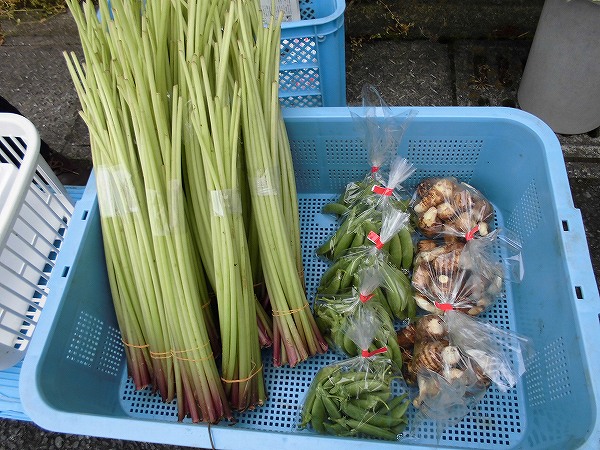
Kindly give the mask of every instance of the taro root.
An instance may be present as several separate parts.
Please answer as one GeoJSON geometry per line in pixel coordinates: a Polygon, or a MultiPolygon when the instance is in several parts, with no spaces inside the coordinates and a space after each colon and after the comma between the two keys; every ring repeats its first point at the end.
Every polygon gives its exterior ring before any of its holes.
{"type": "Polygon", "coordinates": [[[464,238],[467,233],[479,225],[481,235],[486,235],[489,231],[488,222],[493,218],[493,206],[477,190],[466,184],[460,182],[454,178],[424,179],[417,187],[418,200],[413,209],[418,217],[418,226],[425,236],[433,237],[439,234],[453,234],[464,238]]]}
{"type": "Polygon", "coordinates": [[[437,210],[435,207],[431,207],[422,214],[419,220],[418,225],[419,228],[426,237],[432,237],[440,233],[441,229],[442,231],[443,223],[437,218],[437,210]]]}
{"type": "Polygon", "coordinates": [[[437,341],[445,339],[447,335],[447,329],[444,320],[439,316],[435,314],[430,314],[425,316],[424,316],[417,322],[416,329],[416,340],[420,342],[437,341]]]}
{"type": "Polygon", "coordinates": [[[408,326],[402,329],[397,332],[397,339],[399,347],[403,349],[412,349],[415,343],[416,337],[416,328],[415,324],[409,324],[408,326]]]}
{"type": "MultiPolygon", "coordinates": [[[[414,208],[416,213],[422,213],[443,203],[447,199],[452,197],[454,188],[456,185],[452,180],[443,178],[434,183],[429,190],[425,194],[421,196],[421,200],[414,208]]],[[[423,190],[419,191],[423,193],[423,190]]]]}
{"type": "Polygon", "coordinates": [[[422,240],[417,243],[417,251],[418,253],[427,252],[435,249],[437,246],[436,242],[433,240],[422,240]]]}
{"type": "Polygon", "coordinates": [[[448,346],[448,341],[442,340],[436,341],[426,342],[416,348],[413,358],[411,362],[415,373],[419,373],[420,370],[424,369],[433,371],[439,373],[443,370],[444,364],[442,357],[442,352],[445,347],[448,346]]]}

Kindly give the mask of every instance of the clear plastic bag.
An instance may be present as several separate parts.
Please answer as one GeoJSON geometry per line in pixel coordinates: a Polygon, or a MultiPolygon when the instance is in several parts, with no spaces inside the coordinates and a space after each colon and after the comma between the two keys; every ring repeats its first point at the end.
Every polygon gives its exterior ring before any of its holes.
{"type": "Polygon", "coordinates": [[[495,277],[516,282],[522,281],[524,272],[521,255],[521,245],[518,236],[506,228],[491,229],[494,216],[493,206],[477,189],[452,177],[445,178],[431,178],[423,180],[417,187],[413,201],[413,208],[417,216],[417,227],[424,236],[430,238],[443,237],[447,243],[456,240],[467,243],[461,264],[467,269],[476,270],[493,282],[495,277]]]}
{"type": "Polygon", "coordinates": [[[387,301],[380,287],[381,281],[381,275],[377,268],[367,267],[357,272],[359,288],[353,288],[345,294],[329,295],[317,295],[315,299],[314,313],[316,322],[323,336],[326,340],[330,348],[348,356],[356,356],[360,354],[360,350],[349,336],[348,331],[350,324],[356,321],[356,315],[361,313],[363,309],[370,309],[379,320],[380,326],[374,333],[373,342],[369,348],[370,351],[385,345],[388,349],[390,358],[398,367],[402,367],[402,356],[397,341],[393,322],[390,314],[387,309],[387,301]]]}
{"type": "Polygon", "coordinates": [[[370,351],[376,331],[381,326],[378,315],[371,308],[365,308],[353,316],[353,320],[347,331],[348,335],[361,351],[359,356],[326,366],[319,371],[312,382],[304,399],[299,421],[299,429],[310,427],[318,433],[340,436],[364,436],[395,441],[407,425],[406,412],[410,404],[399,370],[389,358],[387,347],[381,347],[370,351]]]}
{"type": "Polygon", "coordinates": [[[404,319],[414,317],[416,310],[412,289],[406,273],[396,266],[403,257],[412,261],[412,237],[407,230],[407,243],[403,244],[400,240],[400,231],[408,225],[409,214],[392,208],[382,212],[382,221],[380,234],[372,230],[365,233],[363,244],[345,251],[324,274],[316,291],[320,294],[337,294],[346,292],[351,286],[358,287],[356,275],[359,269],[366,267],[375,267],[382,277],[383,299],[382,303],[392,318],[404,319]]]}
{"type": "Polygon", "coordinates": [[[416,300],[419,306],[429,312],[441,313],[440,310],[455,309],[474,316],[482,313],[491,307],[502,290],[504,280],[520,282],[524,275],[519,238],[507,229],[490,229],[494,214],[492,204],[476,189],[453,178],[431,178],[422,181],[417,188],[412,208],[416,212],[419,231],[426,236],[439,239],[426,239],[418,242],[413,275],[413,285],[418,292],[416,300]]]}
{"type": "Polygon", "coordinates": [[[478,315],[490,308],[496,300],[502,289],[502,278],[498,276],[486,278],[478,266],[468,269],[461,265],[462,256],[467,244],[458,240],[448,243],[441,241],[425,240],[417,243],[417,252],[412,279],[412,284],[416,291],[415,299],[418,306],[428,312],[441,314],[448,310],[456,310],[474,316],[478,315]]]}
{"type": "Polygon", "coordinates": [[[358,180],[348,183],[344,192],[340,197],[337,202],[323,211],[338,214],[343,212],[345,207],[349,207],[371,195],[373,186],[383,184],[388,178],[387,169],[396,154],[402,139],[411,122],[417,114],[417,109],[408,109],[398,113],[393,111],[385,102],[374,86],[368,84],[363,87],[362,94],[362,108],[357,108],[357,112],[351,111],[352,120],[359,131],[359,135],[364,136],[364,144],[368,153],[368,159],[371,169],[362,180],[358,180]]]}
{"type": "Polygon", "coordinates": [[[388,204],[404,211],[406,210],[411,196],[402,184],[413,175],[416,169],[409,161],[399,155],[390,160],[389,171],[387,174],[379,173],[376,178],[369,176],[360,183],[351,183],[347,185],[343,199],[345,205],[352,207],[360,203],[364,203],[364,207],[372,207],[380,209],[386,208],[388,204]]]}
{"type": "MultiPolygon", "coordinates": [[[[406,159],[398,157],[393,161],[388,182],[379,184],[374,182],[370,191],[361,193],[361,198],[356,201],[343,212],[341,225],[335,233],[322,245],[317,250],[317,255],[334,260],[349,249],[359,247],[363,245],[369,232],[381,230],[384,210],[392,209],[403,212],[407,211],[409,202],[407,193],[402,187],[400,183],[408,178],[416,170],[406,159]]],[[[402,227],[397,231],[403,235],[396,238],[404,240],[405,244],[412,242],[408,227],[402,227]]],[[[397,260],[398,266],[409,270],[412,264],[412,255],[403,261],[401,257],[397,260]]],[[[329,204],[328,207],[341,208],[340,204],[329,204]]],[[[394,242],[394,249],[399,248],[399,243],[394,242]]]]}
{"type": "Polygon", "coordinates": [[[418,218],[418,229],[427,237],[432,238],[442,235],[448,235],[466,239],[476,233],[484,237],[489,231],[494,212],[491,203],[475,188],[452,177],[445,178],[429,178],[422,181],[417,187],[414,202],[414,210],[418,218]]]}
{"type": "Polygon", "coordinates": [[[411,400],[418,412],[415,428],[421,420],[430,419],[435,420],[441,428],[457,424],[481,399],[491,384],[503,392],[513,389],[525,371],[525,362],[531,352],[531,344],[528,339],[455,311],[449,311],[443,316],[433,314],[422,316],[409,333],[403,331],[399,333],[399,344],[404,351],[410,354],[406,362],[405,378],[408,383],[417,384],[418,394],[411,400]]]}

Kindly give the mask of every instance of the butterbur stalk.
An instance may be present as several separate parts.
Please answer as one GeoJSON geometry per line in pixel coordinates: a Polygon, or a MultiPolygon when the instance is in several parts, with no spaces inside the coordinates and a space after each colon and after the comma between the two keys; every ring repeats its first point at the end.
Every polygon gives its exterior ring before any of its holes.
{"type": "Polygon", "coordinates": [[[273,47],[279,48],[280,22],[271,22],[269,27],[263,28],[260,12],[252,2],[237,1],[241,36],[236,51],[237,73],[241,80],[242,92],[242,132],[244,144],[244,153],[249,174],[252,206],[257,224],[264,275],[273,311],[274,341],[274,366],[286,364],[293,366],[314,354],[324,352],[327,346],[317,327],[306,299],[296,254],[291,243],[290,232],[284,211],[282,191],[279,185],[277,173],[281,170],[278,152],[284,150],[279,142],[280,132],[277,122],[282,117],[274,112],[279,108],[277,92],[278,86],[278,72],[263,64],[277,64],[278,56],[271,58],[260,56],[265,54],[278,55],[273,47]],[[273,77],[270,81],[271,89],[261,95],[260,85],[269,86],[262,74],[273,77]]]}
{"type": "MultiPolygon", "coordinates": [[[[171,93],[169,70],[159,70],[160,59],[167,57],[168,32],[164,25],[154,26],[152,21],[163,17],[168,24],[170,5],[151,1],[140,16],[141,2],[112,1],[115,19],[98,24],[92,3],[85,3],[83,15],[78,4],[68,1],[80,33],[87,67],[80,67],[74,54],[67,60],[82,106],[82,115],[90,131],[94,164],[98,172],[98,193],[111,287],[128,359],[135,366],[129,371],[139,378],[139,388],[145,385],[143,364],[151,364],[153,384],[165,401],[178,400],[179,419],[189,416],[194,421],[217,422],[231,415],[211,348],[202,308],[208,293],[192,249],[183,197],[181,169],[181,139],[183,108],[176,85],[171,93]],[[134,337],[145,342],[126,342],[134,337]],[[138,358],[141,349],[146,357],[138,358]]],[[[106,5],[101,3],[102,17],[109,17],[106,5]]]]}
{"type": "Polygon", "coordinates": [[[219,45],[214,47],[206,46],[203,55],[192,55],[190,60],[180,64],[189,94],[189,116],[200,145],[201,158],[189,158],[203,163],[189,169],[204,171],[204,179],[209,196],[210,224],[211,234],[198,237],[209,241],[212,246],[212,255],[220,255],[219,259],[213,259],[214,286],[218,303],[222,348],[222,379],[227,396],[234,410],[244,410],[262,404],[266,397],[262,369],[255,297],[254,297],[251,267],[242,212],[240,171],[238,169],[240,149],[239,132],[241,99],[238,84],[227,79],[226,70],[230,64],[229,49],[233,34],[236,12],[234,8],[227,13],[223,27],[216,30],[215,40],[219,45]]]}
{"type": "MultiPolygon", "coordinates": [[[[227,2],[217,1],[196,1],[184,2],[177,0],[172,3],[176,21],[171,25],[177,36],[177,57],[172,65],[177,68],[174,72],[181,88],[181,94],[185,104],[191,104],[190,93],[185,76],[187,71],[186,64],[193,59],[197,60],[200,55],[207,55],[217,36],[223,32],[216,19],[224,17],[227,2]]],[[[211,234],[211,214],[209,182],[205,174],[205,163],[200,143],[193,128],[188,108],[184,112],[184,161],[183,168],[188,194],[186,199],[192,219],[190,226],[195,237],[194,242],[197,247],[203,263],[209,283],[216,294],[217,288],[215,269],[215,263],[212,244],[206,236],[211,234]]],[[[272,346],[272,325],[261,304],[255,299],[256,318],[262,348],[272,346]]],[[[238,164],[239,175],[245,175],[244,166],[238,164]]],[[[254,266],[256,257],[250,259],[254,266]]],[[[248,210],[242,212],[247,214],[248,210]]]]}

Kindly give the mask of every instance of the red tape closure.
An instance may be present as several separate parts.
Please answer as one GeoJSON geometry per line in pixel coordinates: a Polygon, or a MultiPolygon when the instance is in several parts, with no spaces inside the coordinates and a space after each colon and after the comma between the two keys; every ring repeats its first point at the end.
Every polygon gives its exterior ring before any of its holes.
{"type": "Polygon", "coordinates": [[[373,192],[380,195],[386,196],[390,196],[394,193],[392,188],[386,188],[382,186],[374,185],[372,189],[372,193],[373,192]]]}
{"type": "Polygon", "coordinates": [[[473,239],[476,232],[477,233],[479,230],[479,225],[476,225],[475,227],[465,234],[465,237],[466,241],[469,241],[473,239]]]}
{"type": "Polygon", "coordinates": [[[365,303],[373,298],[374,294],[372,293],[367,295],[360,294],[360,301],[363,303],[365,303]]]}
{"type": "Polygon", "coordinates": [[[372,231],[371,230],[367,236],[367,239],[374,243],[377,249],[381,249],[384,245],[380,238],[380,236],[376,233],[372,231]]]}
{"type": "Polygon", "coordinates": [[[387,347],[384,347],[380,348],[370,352],[367,350],[362,350],[361,356],[366,358],[369,357],[386,352],[387,351],[387,347]]]}
{"type": "Polygon", "coordinates": [[[378,166],[372,166],[371,169],[371,173],[375,173],[379,171],[380,167],[378,166]]]}
{"type": "Polygon", "coordinates": [[[452,304],[448,303],[442,303],[434,302],[435,307],[445,312],[452,311],[454,308],[452,304]]]}

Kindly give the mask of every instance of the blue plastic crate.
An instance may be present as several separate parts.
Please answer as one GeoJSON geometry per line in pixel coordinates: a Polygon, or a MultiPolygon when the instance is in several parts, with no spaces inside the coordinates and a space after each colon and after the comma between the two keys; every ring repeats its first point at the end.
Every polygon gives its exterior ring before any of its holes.
{"type": "Polygon", "coordinates": [[[344,18],[345,0],[299,0],[301,21],[283,23],[281,33],[279,88],[280,103],[284,107],[330,107],[346,105],[346,77],[345,54],[344,18]]]}
{"type": "MultiPolygon", "coordinates": [[[[600,359],[599,296],[591,265],[581,217],[572,202],[560,145],[551,130],[534,116],[511,108],[417,108],[418,112],[398,150],[419,168],[410,181],[414,186],[421,177],[454,175],[478,187],[495,206],[497,224],[509,226],[521,235],[526,273],[523,283],[507,286],[496,306],[484,316],[494,324],[530,336],[538,353],[518,387],[506,393],[491,388],[475,411],[456,426],[446,430],[438,442],[434,424],[424,424],[415,448],[535,449],[599,448],[600,432],[598,417],[600,359]]],[[[308,431],[296,432],[295,424],[301,401],[317,369],[339,358],[331,354],[318,356],[294,368],[273,368],[266,351],[264,372],[270,398],[264,406],[240,415],[237,426],[178,423],[175,404],[166,405],[148,391],[135,392],[128,378],[106,277],[95,188],[93,178],[76,208],[70,234],[59,257],[56,277],[51,277],[51,299],[38,326],[21,373],[21,398],[26,411],[38,425],[53,431],[210,448],[209,431],[217,449],[301,448],[310,446],[337,449],[392,449],[410,444],[363,439],[320,436],[308,431]]],[[[363,177],[369,166],[364,146],[347,108],[298,108],[284,111],[292,148],[298,187],[305,272],[308,291],[312,294],[326,265],[314,256],[314,250],[336,226],[331,218],[320,213],[321,205],[338,194],[346,182],[363,177]]]]}

